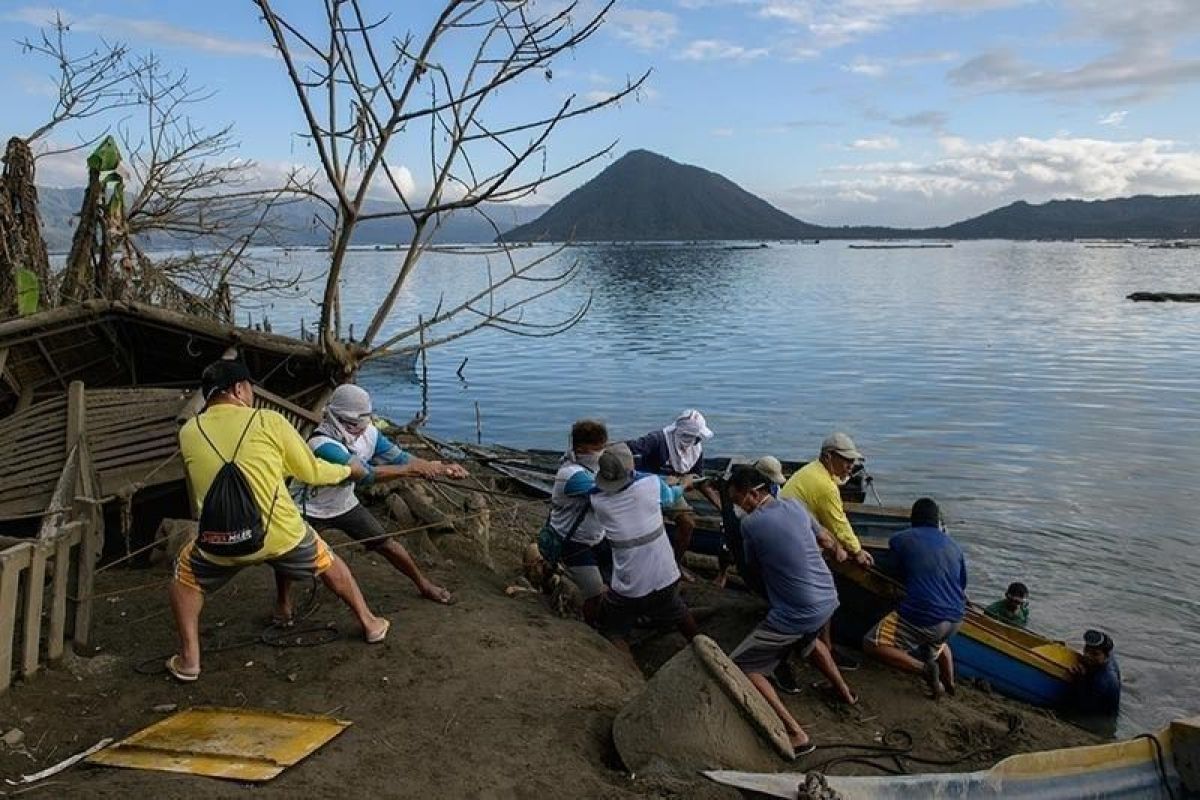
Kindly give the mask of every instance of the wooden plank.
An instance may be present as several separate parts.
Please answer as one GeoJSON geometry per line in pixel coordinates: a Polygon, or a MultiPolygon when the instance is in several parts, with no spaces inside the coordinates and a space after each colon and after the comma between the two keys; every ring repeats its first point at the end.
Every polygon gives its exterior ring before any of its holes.
{"type": "Polygon", "coordinates": [[[66,443],[68,449],[75,446],[80,438],[86,432],[86,397],[84,384],[80,381],[72,381],[69,386],[68,391],[66,443]]]}
{"type": "Polygon", "coordinates": [[[55,661],[61,658],[64,652],[66,623],[68,606],[68,589],[71,570],[71,551],[78,535],[76,528],[73,535],[64,532],[52,541],[54,548],[54,571],[52,584],[51,603],[47,649],[47,660],[55,661]]]}
{"type": "Polygon", "coordinates": [[[54,491],[39,533],[38,538],[46,539],[64,524],[64,515],[70,508],[74,497],[78,468],[79,448],[72,448],[54,491]]]}
{"type": "Polygon", "coordinates": [[[321,414],[305,408],[256,385],[254,389],[255,397],[267,402],[257,404],[257,405],[279,411],[284,411],[294,415],[300,419],[306,420],[317,426],[322,422],[321,414]]]}
{"type": "Polygon", "coordinates": [[[33,549],[31,562],[27,575],[24,626],[24,647],[21,665],[21,675],[27,678],[38,670],[43,605],[45,592],[45,572],[46,564],[52,548],[48,543],[40,542],[33,549]]]}
{"type": "Polygon", "coordinates": [[[80,453],[77,492],[79,499],[75,506],[75,517],[85,523],[82,529],[75,592],[76,600],[73,633],[73,640],[76,647],[85,647],[89,645],[96,563],[103,544],[103,516],[99,505],[93,501],[97,499],[97,482],[89,451],[86,432],[82,431],[79,446],[80,453]]]}
{"type": "Polygon", "coordinates": [[[11,683],[12,676],[15,630],[17,615],[18,593],[21,571],[29,565],[32,544],[26,543],[0,552],[0,691],[6,690],[11,683]]]}

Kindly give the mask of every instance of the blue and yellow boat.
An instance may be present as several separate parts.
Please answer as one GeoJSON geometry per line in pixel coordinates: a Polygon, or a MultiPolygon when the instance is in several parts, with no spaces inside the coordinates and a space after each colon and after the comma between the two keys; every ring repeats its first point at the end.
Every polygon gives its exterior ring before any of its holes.
{"type": "MultiPolygon", "coordinates": [[[[1028,630],[1013,627],[988,617],[974,609],[969,609],[959,632],[950,642],[957,672],[961,677],[984,680],[997,693],[1040,707],[1059,708],[1066,702],[1072,681],[1072,669],[1081,661],[1081,654],[1062,643],[1028,630]]],[[[886,539],[862,537],[863,544],[876,558],[877,569],[865,570],[850,562],[834,566],[841,605],[833,627],[839,638],[856,646],[863,636],[876,622],[893,609],[903,595],[903,587],[889,575],[889,560],[886,539]]]]}

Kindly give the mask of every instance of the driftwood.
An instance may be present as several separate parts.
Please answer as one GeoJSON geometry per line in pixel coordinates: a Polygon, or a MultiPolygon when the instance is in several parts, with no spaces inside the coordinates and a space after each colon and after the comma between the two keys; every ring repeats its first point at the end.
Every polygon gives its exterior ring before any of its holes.
{"type": "Polygon", "coordinates": [[[1158,292],[1136,292],[1127,296],[1127,299],[1136,302],[1154,302],[1158,303],[1167,302],[1200,303],[1200,293],[1180,293],[1158,292]]]}

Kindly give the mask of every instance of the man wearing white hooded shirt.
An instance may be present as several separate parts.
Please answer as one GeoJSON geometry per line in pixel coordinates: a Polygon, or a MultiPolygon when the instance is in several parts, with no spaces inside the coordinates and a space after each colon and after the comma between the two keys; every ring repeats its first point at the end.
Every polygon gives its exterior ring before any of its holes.
{"type": "MultiPolygon", "coordinates": [[[[638,471],[678,479],[688,476],[701,476],[703,471],[703,442],[713,437],[702,413],[695,409],[686,409],[668,426],[627,442],[638,471]]],[[[696,524],[695,516],[682,497],[676,506],[666,510],[672,518],[676,529],[672,544],[677,564],[681,564],[684,554],[689,549],[696,524]]],[[[708,483],[698,485],[699,491],[719,510],[722,505],[717,490],[708,483]]],[[[690,575],[684,570],[684,578],[691,580],[690,575]]]]}
{"type": "MultiPolygon", "coordinates": [[[[341,464],[357,461],[366,467],[367,475],[357,483],[364,485],[383,480],[445,477],[457,479],[467,477],[467,471],[460,465],[420,459],[412,456],[382,434],[372,423],[372,404],[369,394],[357,385],[345,384],[335,388],[323,413],[324,419],[308,440],[309,446],[320,460],[341,464]]],[[[393,537],[389,537],[378,519],[360,503],[355,493],[355,483],[348,482],[334,486],[293,485],[293,493],[306,519],[317,530],[337,529],[379,554],[413,581],[424,598],[442,603],[452,602],[451,592],[427,579],[405,548],[393,537]]],[[[276,616],[284,622],[291,617],[287,581],[277,580],[278,600],[276,616]]]]}

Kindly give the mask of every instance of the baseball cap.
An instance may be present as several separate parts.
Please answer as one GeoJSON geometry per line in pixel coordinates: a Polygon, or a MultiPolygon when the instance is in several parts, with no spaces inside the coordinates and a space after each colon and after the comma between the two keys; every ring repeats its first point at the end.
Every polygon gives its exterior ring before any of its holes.
{"type": "Polygon", "coordinates": [[[243,381],[253,381],[248,367],[241,361],[232,359],[220,359],[209,364],[203,371],[201,377],[201,387],[203,398],[207,401],[217,394],[226,390],[243,381]]]}
{"type": "Polygon", "coordinates": [[[775,484],[781,486],[787,481],[782,470],[782,465],[779,459],[768,455],[758,459],[753,463],[753,467],[762,475],[775,484]]]}
{"type": "Polygon", "coordinates": [[[824,439],[821,446],[821,452],[833,451],[844,458],[854,461],[859,461],[865,459],[849,435],[842,432],[834,432],[824,439]]]}
{"type": "Polygon", "coordinates": [[[622,442],[611,445],[601,454],[595,476],[595,483],[600,490],[607,493],[615,493],[624,488],[629,484],[634,467],[634,458],[627,444],[622,442]]]}

